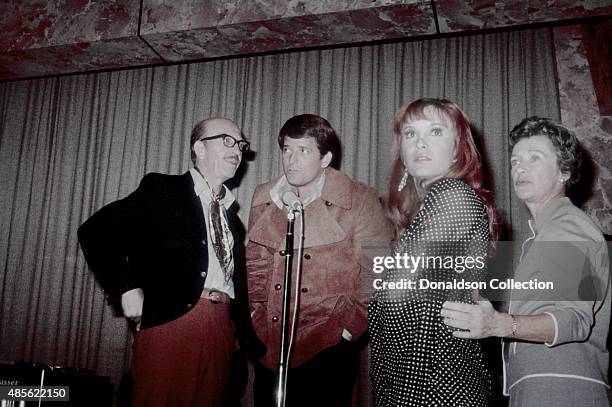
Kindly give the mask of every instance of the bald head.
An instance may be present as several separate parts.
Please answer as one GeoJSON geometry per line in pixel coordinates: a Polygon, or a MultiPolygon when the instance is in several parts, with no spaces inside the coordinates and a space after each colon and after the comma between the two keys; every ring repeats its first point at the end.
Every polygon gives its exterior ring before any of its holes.
{"type": "Polygon", "coordinates": [[[200,121],[194,128],[191,134],[190,143],[191,159],[194,164],[196,163],[196,154],[194,148],[195,143],[202,138],[214,135],[216,129],[225,128],[232,128],[239,133],[241,132],[238,126],[232,121],[228,119],[220,117],[215,117],[200,121]]]}

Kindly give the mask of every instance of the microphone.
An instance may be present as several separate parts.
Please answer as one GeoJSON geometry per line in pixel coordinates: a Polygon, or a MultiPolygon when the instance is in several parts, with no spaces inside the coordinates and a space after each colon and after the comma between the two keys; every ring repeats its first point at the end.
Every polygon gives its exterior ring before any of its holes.
{"type": "Polygon", "coordinates": [[[287,190],[282,193],[281,198],[282,203],[290,209],[290,210],[299,211],[302,209],[302,203],[300,199],[294,190],[287,190]]]}

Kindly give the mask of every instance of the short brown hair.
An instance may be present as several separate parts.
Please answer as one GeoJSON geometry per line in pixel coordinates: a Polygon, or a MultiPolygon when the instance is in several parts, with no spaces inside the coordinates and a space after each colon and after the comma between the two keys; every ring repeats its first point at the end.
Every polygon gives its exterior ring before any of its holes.
{"type": "Polygon", "coordinates": [[[280,130],[278,137],[278,143],[281,149],[283,149],[285,137],[296,139],[307,137],[314,137],[321,156],[331,152],[332,156],[331,166],[337,169],[340,161],[340,142],[336,132],[327,120],[317,115],[311,114],[302,114],[293,117],[287,120],[280,130]]]}

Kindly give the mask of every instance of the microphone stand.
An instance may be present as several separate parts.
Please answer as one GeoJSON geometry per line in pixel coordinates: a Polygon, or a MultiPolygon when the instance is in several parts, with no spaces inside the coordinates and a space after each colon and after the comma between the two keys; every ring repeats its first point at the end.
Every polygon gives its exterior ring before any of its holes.
{"type": "Polygon", "coordinates": [[[281,341],[279,361],[279,371],[277,383],[277,407],[285,407],[286,395],[288,363],[289,350],[288,341],[288,322],[290,302],[291,272],[292,266],[294,235],[293,236],[295,217],[295,210],[289,209],[287,217],[287,226],[285,256],[285,268],[283,288],[283,302],[281,326],[281,341]]]}

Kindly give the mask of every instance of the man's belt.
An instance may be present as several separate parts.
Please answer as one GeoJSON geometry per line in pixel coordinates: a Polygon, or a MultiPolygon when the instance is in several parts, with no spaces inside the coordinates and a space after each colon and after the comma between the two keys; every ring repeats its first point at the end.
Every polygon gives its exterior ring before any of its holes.
{"type": "Polygon", "coordinates": [[[212,289],[204,288],[202,292],[201,297],[207,299],[214,304],[221,303],[229,305],[231,300],[231,299],[227,293],[219,291],[212,289]]]}

